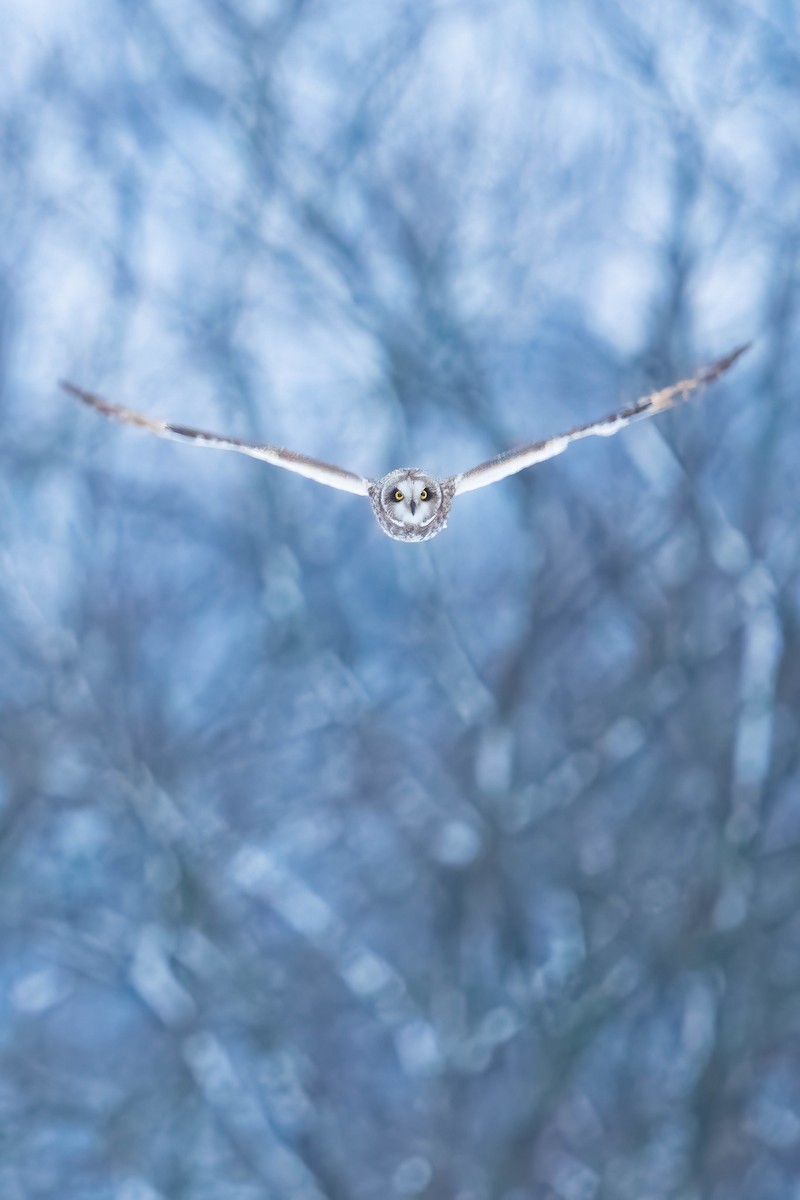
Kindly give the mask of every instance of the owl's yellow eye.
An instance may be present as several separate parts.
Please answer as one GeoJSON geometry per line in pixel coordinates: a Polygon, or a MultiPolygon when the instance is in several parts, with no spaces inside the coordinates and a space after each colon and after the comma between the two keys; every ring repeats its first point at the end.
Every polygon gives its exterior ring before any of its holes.
{"type": "Polygon", "coordinates": [[[428,498],[428,491],[426,487],[420,494],[420,500],[425,502],[428,498]]]}
{"type": "Polygon", "coordinates": [[[399,489],[394,492],[394,500],[397,502],[401,502],[404,498],[403,494],[399,489]]]}

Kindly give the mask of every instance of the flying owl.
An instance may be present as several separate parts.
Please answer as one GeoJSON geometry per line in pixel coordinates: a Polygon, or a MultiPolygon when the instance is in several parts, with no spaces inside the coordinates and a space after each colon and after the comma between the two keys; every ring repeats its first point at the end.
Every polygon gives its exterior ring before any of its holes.
{"type": "Polygon", "coordinates": [[[454,497],[491,484],[563,452],[572,442],[590,436],[611,436],[635,421],[660,413],[678,404],[705,385],[713,383],[736,362],[749,346],[744,344],[687,379],[643,397],[628,408],[550,438],[516,447],[457,475],[440,479],[418,468],[399,468],[380,478],[366,478],[345,469],[273,445],[259,445],[161,421],[107,401],[68,382],[61,382],[62,388],[102,414],[148,430],[162,437],[208,447],[237,451],[307,477],[330,487],[368,497],[381,529],[392,539],[407,542],[427,541],[445,528],[454,497]]]}

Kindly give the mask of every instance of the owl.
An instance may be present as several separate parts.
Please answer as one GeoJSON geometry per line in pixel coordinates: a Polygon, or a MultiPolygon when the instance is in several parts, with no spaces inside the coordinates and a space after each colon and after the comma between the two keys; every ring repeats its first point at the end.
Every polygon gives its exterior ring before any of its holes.
{"type": "Polygon", "coordinates": [[[404,542],[420,542],[430,540],[445,528],[455,496],[492,484],[563,452],[573,442],[589,436],[610,436],[638,420],[666,411],[684,400],[705,385],[715,382],[749,347],[743,345],[699,371],[694,376],[639,399],[630,407],[544,440],[528,443],[499,455],[464,472],[440,479],[419,468],[399,468],[380,478],[369,478],[281,447],[255,444],[159,420],[106,401],[64,380],[60,387],[102,414],[150,431],[161,437],[207,447],[237,451],[310,478],[329,487],[368,497],[380,528],[392,539],[404,542]]]}

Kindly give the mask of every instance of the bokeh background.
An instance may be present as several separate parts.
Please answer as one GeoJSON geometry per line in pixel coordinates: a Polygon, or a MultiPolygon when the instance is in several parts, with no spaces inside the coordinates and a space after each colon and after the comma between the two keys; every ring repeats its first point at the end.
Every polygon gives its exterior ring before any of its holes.
{"type": "Polygon", "coordinates": [[[387,1200],[789,1200],[800,1195],[800,910],[798,253],[800,232],[800,9],[788,1],[464,0],[31,0],[3,6],[0,140],[0,1194],[4,1200],[387,1200]],[[170,444],[103,420],[57,391],[60,376],[158,416],[291,446],[372,475],[409,462],[450,474],[512,445],[601,415],[751,338],[753,351],[703,400],[457,502],[446,533],[428,546],[397,545],[380,534],[366,502],[245,459],[170,444]]]}

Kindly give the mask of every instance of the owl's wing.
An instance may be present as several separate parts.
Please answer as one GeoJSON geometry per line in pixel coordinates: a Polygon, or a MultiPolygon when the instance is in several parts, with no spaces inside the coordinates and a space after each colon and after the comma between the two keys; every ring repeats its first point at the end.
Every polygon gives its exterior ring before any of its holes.
{"type": "Polygon", "coordinates": [[[574,428],[558,436],[524,445],[506,452],[454,477],[455,493],[460,494],[489,485],[530,466],[562,453],[572,442],[590,436],[611,436],[637,420],[655,415],[677,405],[703,386],[715,382],[749,347],[749,343],[739,347],[701,370],[693,377],[643,397],[630,407],[597,420],[574,428]]]}
{"type": "Polygon", "coordinates": [[[60,387],[99,412],[120,421],[146,429],[161,437],[213,448],[236,451],[286,469],[331,487],[359,495],[368,495],[369,481],[347,470],[277,446],[254,444],[183,426],[169,424],[107,401],[68,382],[61,381],[60,387]]]}

